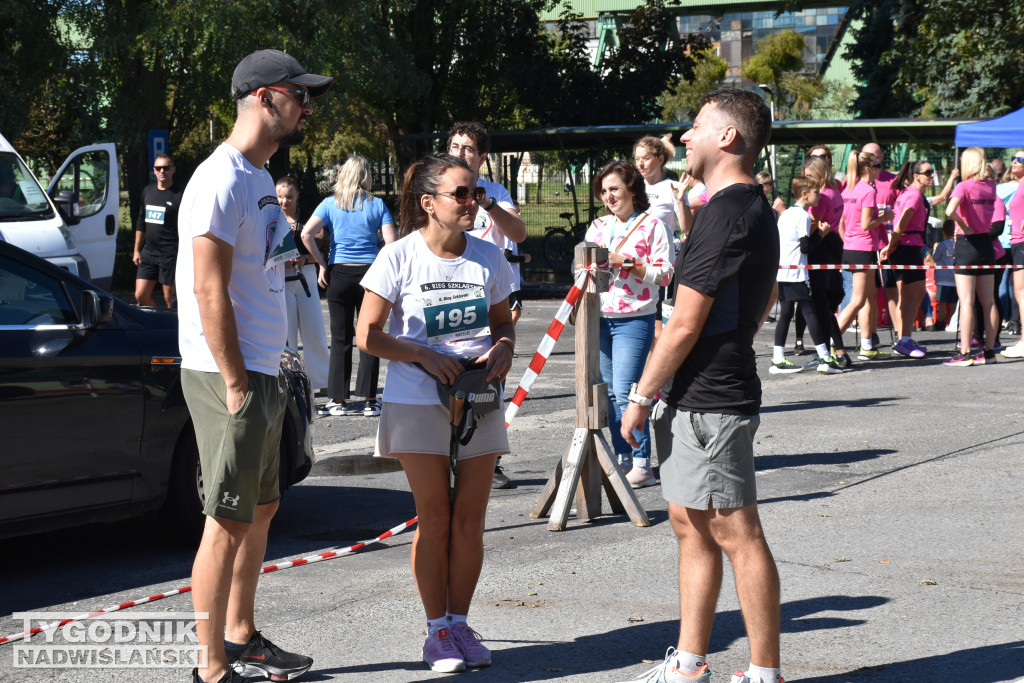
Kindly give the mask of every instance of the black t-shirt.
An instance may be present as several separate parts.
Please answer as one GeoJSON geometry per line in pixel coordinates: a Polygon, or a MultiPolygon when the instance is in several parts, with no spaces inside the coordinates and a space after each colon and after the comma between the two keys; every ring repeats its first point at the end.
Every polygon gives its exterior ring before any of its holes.
{"type": "Polygon", "coordinates": [[[178,248],[178,213],[183,190],[176,185],[166,190],[161,190],[153,183],[146,186],[142,193],[139,214],[136,223],[136,229],[146,232],[145,243],[143,249],[157,254],[176,255],[178,248]]]}
{"type": "Polygon", "coordinates": [[[768,303],[778,270],[780,246],[775,216],[759,184],[734,184],[716,193],[698,213],[688,238],[677,256],[676,282],[714,298],[713,303],[697,342],[672,379],[665,398],[672,405],[688,411],[746,415],[758,414],[761,400],[761,385],[757,375],[753,339],[768,303]]]}

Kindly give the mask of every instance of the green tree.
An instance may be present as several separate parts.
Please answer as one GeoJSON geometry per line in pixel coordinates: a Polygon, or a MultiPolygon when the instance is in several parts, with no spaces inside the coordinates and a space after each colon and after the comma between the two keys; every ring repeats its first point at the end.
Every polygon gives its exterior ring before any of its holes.
{"type": "Polygon", "coordinates": [[[728,62],[717,54],[717,48],[711,47],[695,53],[697,61],[694,67],[692,80],[682,77],[664,93],[661,99],[663,119],[676,122],[692,121],[698,112],[700,100],[704,94],[721,86],[728,71],[728,62]]]}
{"type": "Polygon", "coordinates": [[[67,51],[58,39],[57,18],[60,7],[56,2],[29,0],[7,0],[0,4],[0,82],[3,86],[0,90],[0,132],[10,139],[16,140],[30,124],[29,107],[36,99],[40,85],[67,64],[67,51]]]}
{"type": "Polygon", "coordinates": [[[917,115],[951,117],[980,116],[1000,116],[1024,104],[1024,79],[1020,78],[1021,56],[1024,52],[1024,3],[995,0],[976,0],[967,6],[950,0],[885,0],[881,2],[859,2],[850,9],[863,20],[863,29],[854,35],[855,45],[845,56],[854,62],[854,73],[861,81],[856,106],[861,116],[900,116],[917,115]]]}
{"type": "Polygon", "coordinates": [[[805,40],[800,34],[791,29],[766,36],[756,44],[753,56],[744,62],[740,70],[744,77],[758,83],[769,84],[777,94],[783,92],[783,75],[790,73],[796,73],[803,70],[803,54],[805,47],[805,40]]]}

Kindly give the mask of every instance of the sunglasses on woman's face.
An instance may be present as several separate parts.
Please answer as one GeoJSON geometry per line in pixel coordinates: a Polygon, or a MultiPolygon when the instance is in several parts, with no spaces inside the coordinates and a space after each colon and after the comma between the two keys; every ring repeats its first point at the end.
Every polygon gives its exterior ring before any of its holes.
{"type": "Polygon", "coordinates": [[[1011,157],[1011,163],[1024,163],[1024,156],[1014,156],[1016,157],[1011,157]]]}
{"type": "Polygon", "coordinates": [[[934,169],[931,168],[924,170],[917,173],[920,174],[925,175],[931,177],[934,173],[934,169]]]}
{"type": "Polygon", "coordinates": [[[478,187],[471,190],[465,186],[457,186],[454,191],[440,192],[433,193],[436,195],[445,195],[453,197],[458,204],[466,204],[471,197],[479,204],[487,197],[487,193],[486,189],[482,187],[478,187]]]}

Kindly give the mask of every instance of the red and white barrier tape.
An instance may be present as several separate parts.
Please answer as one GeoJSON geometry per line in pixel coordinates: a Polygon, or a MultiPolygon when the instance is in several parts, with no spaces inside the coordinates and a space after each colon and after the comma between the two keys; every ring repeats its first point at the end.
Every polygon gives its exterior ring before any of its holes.
{"type": "Polygon", "coordinates": [[[959,266],[949,265],[904,265],[882,264],[861,265],[853,264],[808,264],[804,265],[780,265],[779,270],[794,270],[798,269],[813,270],[932,270],[1002,270],[1015,268],[1014,264],[996,265],[963,265],[959,266]]]}
{"type": "Polygon", "coordinates": [[[534,382],[544,366],[555,344],[562,332],[573,308],[579,300],[585,286],[585,282],[589,275],[589,270],[583,269],[578,274],[573,285],[561,304],[538,347],[514,394],[506,411],[505,422],[507,427],[516,415],[534,382]]]}
{"type": "MultiPolygon", "coordinates": [[[[558,310],[527,369],[506,411],[506,428],[511,422],[540,372],[563,330],[570,314],[583,292],[587,278],[592,270],[607,270],[607,262],[601,262],[581,270],[558,310]]],[[[191,585],[71,617],[48,625],[0,638],[0,644],[26,639],[41,632],[59,627],[69,623],[88,619],[192,591],[191,585]]],[[[323,552],[316,555],[263,566],[260,571],[261,575],[288,568],[310,564],[351,554],[369,545],[380,542],[401,532],[418,522],[417,516],[374,538],[337,550],[323,552]]]]}
{"type": "MultiPolygon", "coordinates": [[[[163,593],[152,595],[136,600],[126,602],[106,608],[70,617],[57,622],[5,637],[0,637],[0,644],[27,639],[41,632],[59,627],[69,623],[88,619],[192,591],[192,586],[186,586],[163,593]]],[[[419,518],[414,518],[395,527],[372,539],[336,550],[322,552],[316,555],[264,566],[260,571],[260,575],[292,567],[310,564],[351,554],[368,546],[396,535],[416,523],[419,518]]]]}

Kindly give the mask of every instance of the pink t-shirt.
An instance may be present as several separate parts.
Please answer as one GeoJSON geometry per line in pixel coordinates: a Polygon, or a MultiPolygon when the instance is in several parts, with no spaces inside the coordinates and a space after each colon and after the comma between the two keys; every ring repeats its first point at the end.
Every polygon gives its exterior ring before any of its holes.
{"type": "Polygon", "coordinates": [[[873,216],[877,214],[876,189],[866,182],[858,181],[852,188],[848,187],[842,192],[843,202],[843,214],[845,230],[844,246],[845,250],[866,251],[876,251],[882,248],[884,240],[884,226],[879,226],[869,231],[865,231],[862,226],[862,209],[871,207],[873,216]]]}
{"type": "MultiPolygon", "coordinates": [[[[957,215],[967,223],[976,234],[985,234],[990,231],[996,202],[1000,201],[996,194],[994,182],[972,178],[958,184],[951,193],[950,200],[957,197],[960,201],[956,209],[957,215]]],[[[958,224],[957,235],[964,234],[958,224]]]]}
{"type": "Polygon", "coordinates": [[[1024,242],[1024,190],[1020,185],[1010,200],[1008,211],[1011,224],[1011,244],[1015,244],[1024,242]]]}
{"type": "Polygon", "coordinates": [[[897,177],[894,173],[881,169],[879,177],[875,182],[876,196],[876,200],[877,204],[894,208],[896,200],[901,193],[899,189],[895,187],[894,183],[897,177]]]}
{"type": "Polygon", "coordinates": [[[900,238],[899,245],[903,245],[920,247],[924,245],[923,237],[927,223],[927,209],[922,193],[912,185],[902,191],[896,199],[894,210],[894,225],[899,225],[901,217],[907,210],[912,210],[913,213],[900,238]]]}
{"type": "Polygon", "coordinates": [[[839,187],[833,188],[826,187],[821,190],[821,196],[818,206],[811,207],[810,212],[815,219],[828,223],[833,231],[838,231],[839,223],[843,213],[843,198],[839,187]]]}

